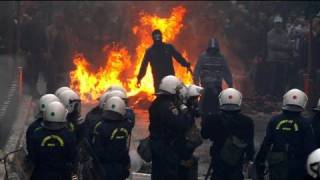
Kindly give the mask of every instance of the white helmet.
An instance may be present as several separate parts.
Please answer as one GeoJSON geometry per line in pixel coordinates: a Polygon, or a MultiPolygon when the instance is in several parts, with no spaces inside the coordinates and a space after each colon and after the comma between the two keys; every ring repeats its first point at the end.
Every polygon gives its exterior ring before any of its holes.
{"type": "Polygon", "coordinates": [[[99,105],[100,109],[102,109],[104,104],[106,103],[106,101],[112,97],[119,97],[125,101],[129,98],[127,96],[124,92],[123,94],[123,91],[117,90],[111,90],[113,91],[109,91],[105,93],[100,97],[99,101],[99,105]]]}
{"type": "Polygon", "coordinates": [[[188,87],[188,91],[187,96],[190,97],[196,97],[200,96],[203,92],[204,88],[201,87],[193,84],[188,87]]]}
{"type": "Polygon", "coordinates": [[[319,111],[320,111],[320,97],[317,104],[317,106],[312,110],[319,111]]]}
{"type": "Polygon", "coordinates": [[[127,94],[126,90],[121,86],[113,85],[109,87],[106,91],[107,92],[117,90],[123,92],[125,94],[127,94]]]}
{"type": "Polygon", "coordinates": [[[125,116],[126,112],[126,105],[123,99],[119,98],[121,97],[114,96],[114,97],[109,98],[105,103],[103,107],[103,110],[106,111],[110,111],[115,112],[119,114],[123,117],[125,116]]]}
{"type": "Polygon", "coordinates": [[[163,92],[165,93],[174,94],[172,95],[179,93],[179,91],[182,87],[182,82],[177,77],[172,75],[167,75],[169,76],[165,76],[161,81],[159,87],[159,91],[162,91],[158,93],[162,94],[161,93],[163,92]]]}
{"type": "Polygon", "coordinates": [[[298,89],[291,89],[286,93],[284,94],[283,99],[283,105],[282,109],[285,110],[297,112],[300,112],[304,110],[306,106],[308,99],[307,95],[302,91],[298,89]]]}
{"type": "Polygon", "coordinates": [[[283,18],[281,16],[277,15],[276,15],[273,20],[274,23],[282,23],[283,22],[283,18]]]}
{"type": "Polygon", "coordinates": [[[67,90],[71,90],[71,88],[67,87],[62,87],[58,88],[55,92],[55,94],[58,98],[60,96],[63,91],[67,90]]]}
{"type": "Polygon", "coordinates": [[[46,108],[44,120],[49,122],[53,122],[60,123],[66,122],[66,119],[67,111],[63,104],[60,102],[50,102],[52,103],[48,104],[47,108],[46,108]]]}
{"type": "Polygon", "coordinates": [[[317,149],[314,151],[308,156],[307,162],[306,166],[307,164],[307,173],[314,178],[315,178],[315,179],[320,177],[320,149],[317,149]]]}
{"type": "Polygon", "coordinates": [[[44,112],[46,108],[51,102],[56,102],[54,101],[60,102],[59,98],[56,95],[52,94],[46,94],[42,96],[41,97],[39,101],[39,110],[42,112],[44,112]]]}
{"type": "Polygon", "coordinates": [[[228,111],[240,110],[240,109],[242,102],[242,94],[237,90],[233,88],[227,88],[220,93],[219,98],[220,109],[228,111]]]}
{"type": "MultiPolygon", "coordinates": [[[[60,95],[60,97],[59,97],[62,103],[66,108],[69,112],[73,112],[75,109],[75,105],[76,103],[80,104],[81,101],[79,95],[72,90],[67,90],[63,91],[60,95]]],[[[78,112],[80,112],[80,108],[82,107],[78,106],[78,112]]]]}

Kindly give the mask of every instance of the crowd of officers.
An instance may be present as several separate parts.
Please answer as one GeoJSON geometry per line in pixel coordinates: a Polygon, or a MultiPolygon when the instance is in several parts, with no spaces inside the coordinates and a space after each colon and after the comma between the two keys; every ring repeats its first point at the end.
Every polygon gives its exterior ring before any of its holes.
{"type": "MultiPolygon", "coordinates": [[[[243,168],[249,168],[255,164],[257,179],[264,179],[267,173],[271,180],[313,179],[319,177],[320,150],[313,151],[320,145],[320,100],[315,110],[315,115],[312,120],[305,119],[301,114],[305,109],[308,99],[305,93],[297,89],[289,90],[283,97],[283,104],[281,113],[272,117],[268,124],[262,145],[255,158],[254,137],[254,121],[249,117],[241,113],[242,95],[239,91],[233,88],[227,88],[219,93],[219,111],[202,116],[201,130],[197,130],[194,120],[202,115],[198,100],[203,93],[204,88],[195,85],[185,86],[181,80],[175,76],[167,75],[161,81],[156,96],[149,109],[149,115],[150,123],[149,127],[150,137],[149,147],[151,152],[152,170],[151,180],[196,179],[194,169],[197,164],[197,158],[192,154],[202,142],[200,135],[204,139],[208,139],[213,142],[210,150],[211,162],[209,174],[213,180],[239,180],[244,179],[243,168]]],[[[84,179],[99,179],[124,180],[130,176],[130,160],[129,151],[131,132],[135,124],[135,113],[128,105],[128,98],[124,89],[117,86],[112,86],[100,97],[98,105],[87,114],[85,119],[81,118],[81,99],[74,91],[67,87],[61,87],[53,94],[48,94],[41,96],[39,104],[39,112],[27,131],[26,138],[28,154],[27,159],[33,163],[34,167],[31,180],[53,179],[57,180],[75,178],[84,179]]]]}
{"type": "MultiPolygon", "coordinates": [[[[239,180],[244,179],[243,168],[248,169],[254,165],[257,179],[264,179],[267,173],[270,180],[296,180],[316,178],[320,175],[320,152],[315,150],[320,144],[320,101],[314,110],[316,114],[311,121],[300,115],[305,109],[308,99],[305,93],[297,89],[290,89],[283,97],[282,113],[271,118],[266,130],[266,135],[260,148],[255,158],[254,133],[254,121],[241,112],[242,94],[232,87],[232,75],[220,50],[217,40],[213,38],[209,40],[208,47],[200,57],[196,65],[193,77],[195,84],[187,87],[175,75],[172,63],[173,56],[183,66],[190,70],[190,65],[173,46],[162,41],[162,32],[154,29],[152,36],[154,43],[146,52],[137,80],[137,86],[145,74],[146,67],[150,62],[153,73],[156,99],[152,103],[149,109],[149,137],[147,142],[140,152],[150,152],[150,159],[138,152],[144,160],[152,162],[152,180],[189,180],[197,179],[197,158],[193,156],[195,149],[202,144],[202,139],[208,139],[213,142],[210,149],[211,163],[207,174],[214,180],[239,180]],[[196,127],[195,119],[201,117],[201,131],[196,127]],[[229,88],[222,90],[222,80],[227,82],[229,88]],[[308,160],[308,155],[312,152],[308,160]]],[[[38,115],[27,131],[26,137],[28,154],[28,160],[33,163],[34,167],[31,180],[49,179],[69,179],[73,178],[88,179],[124,180],[130,176],[130,158],[129,153],[131,132],[135,124],[135,113],[128,105],[128,98],[124,88],[116,86],[112,86],[101,95],[98,105],[87,114],[85,119],[81,118],[81,99],[76,92],[67,87],[61,87],[53,94],[46,94],[40,98],[38,115]]]]}
{"type": "MultiPolygon", "coordinates": [[[[282,112],[272,117],[267,126],[265,137],[259,151],[255,154],[254,137],[254,121],[249,117],[241,112],[242,94],[232,87],[232,75],[220,50],[217,40],[213,38],[209,40],[208,47],[198,59],[193,76],[195,84],[186,87],[181,80],[175,76],[172,61],[173,56],[183,66],[190,70],[190,65],[173,46],[162,41],[162,32],[155,29],[152,34],[154,44],[146,51],[137,80],[138,86],[146,72],[146,67],[150,63],[153,73],[156,99],[152,103],[149,109],[149,136],[144,146],[138,146],[138,152],[144,161],[152,161],[152,180],[190,180],[197,179],[197,159],[193,154],[196,148],[201,145],[202,139],[208,139],[213,142],[210,149],[211,163],[206,178],[210,177],[215,180],[239,180],[244,179],[243,170],[255,167],[257,179],[264,179],[267,174],[270,180],[296,180],[320,178],[320,150],[313,151],[320,145],[320,100],[314,110],[315,114],[311,120],[305,118],[300,114],[305,110],[308,99],[305,93],[297,89],[292,89],[284,94],[282,112]],[[195,125],[195,119],[201,117],[201,131],[195,125]],[[222,80],[225,80],[229,88],[222,90],[222,80]],[[149,152],[149,159],[143,152],[149,152]]],[[[87,114],[85,119],[81,118],[81,100],[78,94],[67,87],[61,87],[53,94],[48,94],[41,96],[39,104],[39,112],[35,120],[28,129],[26,137],[28,154],[28,160],[33,163],[34,167],[31,179],[69,179],[73,178],[84,179],[95,179],[124,180],[130,176],[130,158],[129,153],[131,132],[135,124],[135,113],[128,105],[128,98],[124,88],[116,86],[112,86],[101,95],[98,105],[87,114]]],[[[279,78],[276,82],[283,82],[279,78]]]]}

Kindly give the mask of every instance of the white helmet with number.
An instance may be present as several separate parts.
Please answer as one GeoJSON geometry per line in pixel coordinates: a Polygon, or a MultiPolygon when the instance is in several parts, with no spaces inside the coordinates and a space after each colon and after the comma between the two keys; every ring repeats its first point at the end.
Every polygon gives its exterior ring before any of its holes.
{"type": "Polygon", "coordinates": [[[190,97],[199,97],[203,92],[204,88],[193,84],[188,87],[188,92],[187,96],[190,97]]]}
{"type": "Polygon", "coordinates": [[[317,149],[314,151],[308,156],[307,162],[306,166],[307,164],[307,173],[314,178],[315,178],[315,179],[320,177],[320,149],[317,149]]]}
{"type": "Polygon", "coordinates": [[[62,87],[58,88],[55,92],[55,94],[58,98],[60,96],[63,91],[67,90],[71,90],[71,88],[67,87],[62,87]]]}
{"type": "Polygon", "coordinates": [[[78,112],[80,112],[80,103],[81,101],[79,95],[72,90],[66,90],[61,93],[60,97],[59,97],[62,103],[66,108],[69,112],[73,112],[75,109],[75,104],[78,103],[78,112]]]}
{"type": "Polygon", "coordinates": [[[51,102],[47,107],[45,111],[45,115],[44,120],[49,122],[62,123],[66,122],[67,121],[66,119],[67,111],[63,104],[60,102],[51,102]]]}
{"type": "Polygon", "coordinates": [[[233,88],[227,88],[220,93],[219,98],[220,109],[228,111],[231,111],[240,110],[240,109],[242,102],[242,94],[237,90],[233,88]]]}
{"type": "Polygon", "coordinates": [[[312,109],[315,111],[320,111],[320,99],[319,99],[316,107],[312,109]]]}
{"type": "Polygon", "coordinates": [[[161,81],[159,87],[159,94],[167,93],[170,94],[174,95],[178,93],[179,93],[180,89],[181,89],[183,84],[182,83],[180,79],[175,76],[171,75],[167,75],[169,76],[165,76],[161,81]]]}
{"type": "Polygon", "coordinates": [[[59,98],[56,95],[52,94],[46,94],[42,96],[41,97],[39,101],[39,110],[42,112],[44,112],[46,108],[51,102],[56,102],[54,101],[60,102],[59,98]]]}
{"type": "Polygon", "coordinates": [[[108,112],[109,111],[114,112],[121,115],[123,117],[125,116],[126,112],[126,105],[123,99],[119,98],[121,97],[114,96],[114,97],[109,98],[105,103],[103,107],[103,110],[108,112]]]}
{"type": "Polygon", "coordinates": [[[102,95],[99,100],[99,105],[100,109],[102,109],[104,104],[106,103],[106,101],[112,97],[119,97],[125,101],[126,102],[128,98],[126,94],[119,90],[111,90],[113,91],[109,91],[102,95]]]}
{"type": "Polygon", "coordinates": [[[116,90],[119,91],[124,92],[122,93],[127,94],[126,90],[121,86],[113,85],[109,87],[106,91],[107,92],[116,90]]]}
{"type": "Polygon", "coordinates": [[[304,111],[305,108],[307,103],[308,99],[307,95],[302,91],[298,89],[291,89],[291,90],[284,94],[283,99],[283,105],[282,109],[285,110],[296,112],[299,112],[304,111]]]}

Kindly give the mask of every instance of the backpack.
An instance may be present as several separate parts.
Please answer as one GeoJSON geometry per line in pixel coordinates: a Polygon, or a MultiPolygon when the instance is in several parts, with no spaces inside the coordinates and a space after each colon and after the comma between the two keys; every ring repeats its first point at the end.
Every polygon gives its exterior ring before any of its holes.
{"type": "MultiPolygon", "coordinates": [[[[229,135],[223,145],[220,151],[220,157],[223,162],[227,165],[231,166],[235,166],[239,164],[242,160],[245,152],[245,149],[248,145],[248,143],[241,139],[236,136],[229,130],[229,135]]],[[[226,120],[223,120],[222,123],[225,129],[231,129],[226,126],[226,120]]]]}

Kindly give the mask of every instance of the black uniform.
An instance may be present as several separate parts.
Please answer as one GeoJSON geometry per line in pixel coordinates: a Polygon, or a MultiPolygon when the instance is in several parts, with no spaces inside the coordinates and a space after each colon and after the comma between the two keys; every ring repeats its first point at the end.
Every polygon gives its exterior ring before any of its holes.
{"type": "Polygon", "coordinates": [[[310,125],[305,118],[302,117],[299,112],[284,111],[282,114],[273,117],[268,124],[265,137],[262,145],[260,150],[257,155],[256,162],[257,172],[260,178],[262,178],[264,170],[264,164],[267,159],[269,166],[269,176],[271,180],[302,180],[305,176],[305,165],[307,157],[315,148],[314,143],[314,136],[310,125]]]}
{"type": "Polygon", "coordinates": [[[312,119],[312,127],[314,132],[316,144],[317,149],[318,148],[320,148],[320,112],[317,112],[312,119]]]}
{"type": "Polygon", "coordinates": [[[253,160],[254,150],[254,144],[253,140],[254,134],[254,125],[252,119],[244,115],[237,111],[227,112],[226,110],[216,114],[212,114],[206,117],[202,122],[202,126],[201,133],[204,139],[209,139],[214,143],[211,147],[210,152],[212,159],[212,165],[213,173],[210,179],[233,180],[241,180],[244,178],[242,172],[242,166],[244,162],[253,160]]]}
{"type": "Polygon", "coordinates": [[[200,135],[199,129],[196,126],[195,122],[195,118],[201,117],[200,116],[200,115],[198,103],[195,98],[192,98],[188,100],[186,104],[188,108],[188,114],[186,114],[187,120],[186,118],[185,122],[187,125],[187,131],[185,135],[179,140],[180,143],[178,147],[180,147],[177,152],[179,154],[180,164],[178,171],[179,176],[179,180],[193,180],[198,178],[198,160],[193,154],[196,148],[202,144],[202,139],[200,135]]]}
{"type": "Polygon", "coordinates": [[[98,158],[104,169],[106,174],[104,179],[109,180],[124,180],[129,176],[130,160],[127,144],[128,138],[131,133],[131,126],[129,122],[124,119],[113,120],[108,118],[107,116],[103,116],[103,119],[97,123],[94,129],[95,134],[93,140],[92,145],[93,143],[93,148],[98,158]]]}
{"type": "Polygon", "coordinates": [[[142,62],[138,76],[138,80],[141,80],[144,76],[146,72],[148,64],[150,63],[152,71],[154,83],[155,91],[157,91],[161,80],[162,80],[162,78],[168,75],[175,75],[175,73],[172,61],[172,57],[174,57],[181,65],[185,67],[189,67],[190,65],[183,57],[173,46],[174,45],[164,43],[160,43],[158,44],[154,44],[149,48],[147,49],[142,62]]]}
{"type": "Polygon", "coordinates": [[[75,164],[77,160],[77,149],[74,135],[66,128],[64,128],[57,130],[50,130],[42,127],[35,130],[33,134],[30,142],[28,145],[29,154],[31,159],[34,164],[34,170],[31,179],[34,180],[44,180],[42,179],[51,180],[62,180],[71,179],[71,175],[75,170],[75,164]]]}
{"type": "MultiPolygon", "coordinates": [[[[86,115],[85,122],[86,125],[85,125],[88,130],[86,136],[90,143],[91,141],[94,133],[93,131],[95,126],[101,119],[102,114],[102,110],[98,107],[100,106],[96,106],[86,115]]],[[[130,124],[131,128],[133,128],[135,124],[135,116],[134,111],[130,108],[126,108],[126,112],[125,119],[127,119],[130,124]]]]}
{"type": "Polygon", "coordinates": [[[180,150],[183,145],[182,141],[185,137],[184,136],[187,129],[189,125],[186,121],[188,119],[185,114],[181,113],[177,108],[174,103],[174,97],[169,95],[159,95],[153,102],[149,109],[149,113],[150,123],[149,128],[151,141],[152,161],[152,173],[151,180],[159,180],[178,179],[178,170],[180,162],[180,158],[179,154],[182,153],[180,150]]]}
{"type": "Polygon", "coordinates": [[[230,71],[227,63],[225,59],[219,52],[220,51],[215,52],[211,52],[207,50],[200,56],[195,68],[194,81],[197,85],[200,79],[201,84],[205,89],[203,96],[201,98],[201,109],[203,114],[206,115],[210,113],[214,113],[218,111],[219,107],[219,101],[218,96],[222,90],[222,81],[225,80],[229,87],[233,87],[232,79],[232,75],[230,71]]]}
{"type": "MultiPolygon", "coordinates": [[[[38,115],[36,118],[36,120],[30,124],[27,130],[26,135],[26,140],[27,148],[30,148],[31,146],[33,133],[39,129],[42,128],[41,125],[42,121],[43,123],[43,119],[42,117],[38,115]]],[[[29,153],[32,150],[28,149],[27,149],[29,153]]],[[[28,156],[28,159],[30,159],[30,153],[28,156]]]]}
{"type": "Polygon", "coordinates": [[[91,111],[89,111],[85,118],[85,123],[88,130],[87,138],[90,143],[93,137],[93,133],[94,127],[100,120],[101,118],[102,110],[98,107],[100,106],[98,106],[94,107],[91,111]]]}

